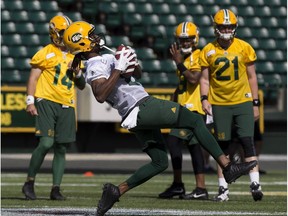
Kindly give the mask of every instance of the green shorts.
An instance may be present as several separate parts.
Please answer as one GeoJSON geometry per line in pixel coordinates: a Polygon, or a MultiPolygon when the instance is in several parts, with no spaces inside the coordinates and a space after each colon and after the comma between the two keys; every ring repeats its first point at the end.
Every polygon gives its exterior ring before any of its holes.
{"type": "Polygon", "coordinates": [[[36,133],[35,131],[36,136],[45,137],[50,137],[54,138],[54,141],[58,143],[68,143],[76,141],[76,128],[75,109],[72,107],[65,108],[61,106],[63,105],[47,100],[43,99],[35,104],[38,112],[38,116],[36,116],[36,133]]]}
{"type": "Polygon", "coordinates": [[[251,102],[246,102],[241,104],[233,105],[225,105],[227,106],[219,105],[213,105],[212,108],[214,124],[215,134],[216,139],[220,141],[226,141],[231,140],[232,126],[235,126],[235,132],[238,137],[254,137],[254,119],[253,106],[251,102]]]}
{"type": "MultiPolygon", "coordinates": [[[[192,131],[185,129],[171,129],[170,133],[168,134],[174,136],[184,141],[184,143],[190,145],[197,144],[199,143],[197,139],[193,133],[192,131]]],[[[205,119],[205,117],[203,114],[203,119],[205,119]]]]}
{"type": "Polygon", "coordinates": [[[139,105],[139,112],[137,118],[137,126],[129,131],[136,133],[136,136],[142,144],[144,149],[151,145],[158,145],[160,149],[165,149],[165,141],[161,133],[160,129],[169,128],[174,128],[177,124],[179,113],[180,105],[176,103],[167,100],[157,99],[153,97],[149,97],[146,101],[139,105]]]}

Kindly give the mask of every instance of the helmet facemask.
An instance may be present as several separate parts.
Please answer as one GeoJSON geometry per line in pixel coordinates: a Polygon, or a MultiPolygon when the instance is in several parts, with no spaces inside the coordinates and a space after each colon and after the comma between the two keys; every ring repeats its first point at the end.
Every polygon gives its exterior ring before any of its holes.
{"type": "Polygon", "coordinates": [[[196,47],[198,46],[199,36],[199,30],[197,26],[194,23],[190,22],[181,22],[177,27],[175,33],[175,37],[180,49],[181,49],[182,54],[186,55],[187,54],[191,54],[196,47]]]}
{"type": "Polygon", "coordinates": [[[63,40],[63,36],[64,32],[68,26],[73,22],[66,16],[57,15],[52,18],[49,23],[49,35],[51,39],[52,42],[57,46],[61,47],[65,47],[63,40]]]}
{"type": "Polygon", "coordinates": [[[65,46],[63,42],[63,35],[65,30],[59,30],[55,28],[52,24],[50,24],[49,31],[50,37],[53,43],[57,45],[58,46],[63,47],[65,46]]]}
{"type": "Polygon", "coordinates": [[[193,48],[197,46],[197,41],[196,36],[193,36],[189,37],[183,37],[177,38],[177,43],[179,44],[179,48],[181,49],[182,54],[184,54],[184,55],[192,53],[193,49],[193,48]]]}
{"type": "Polygon", "coordinates": [[[230,40],[234,38],[236,34],[236,30],[237,26],[235,25],[217,25],[215,28],[215,35],[219,38],[225,40],[230,40]],[[230,32],[228,33],[222,33],[223,29],[229,29],[230,32]]]}

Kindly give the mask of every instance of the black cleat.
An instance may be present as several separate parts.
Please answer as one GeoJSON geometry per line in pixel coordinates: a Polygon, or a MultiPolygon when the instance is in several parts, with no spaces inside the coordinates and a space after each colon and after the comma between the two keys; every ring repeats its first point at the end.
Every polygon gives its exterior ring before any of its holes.
{"type": "Polygon", "coordinates": [[[60,188],[59,186],[56,186],[52,187],[50,195],[50,199],[53,200],[65,200],[66,198],[62,196],[62,194],[60,192],[60,188]]]}
{"type": "Polygon", "coordinates": [[[177,183],[173,182],[172,185],[163,192],[158,195],[159,198],[165,199],[169,199],[175,197],[173,196],[177,196],[184,195],[185,194],[185,190],[184,185],[183,183],[177,183]]]}
{"type": "Polygon", "coordinates": [[[236,181],[236,179],[237,179],[241,176],[249,173],[249,171],[253,169],[257,164],[257,161],[255,160],[253,161],[240,163],[230,162],[223,170],[223,174],[225,179],[228,184],[232,184],[231,183],[236,181]]]}
{"type": "Polygon", "coordinates": [[[119,188],[116,186],[110,183],[106,183],[103,188],[102,196],[99,202],[98,203],[97,209],[96,216],[104,216],[106,212],[110,209],[111,209],[115,202],[119,202],[120,194],[119,188]]]}
{"type": "Polygon", "coordinates": [[[261,190],[261,185],[256,182],[252,182],[250,186],[252,196],[255,202],[256,201],[261,201],[263,197],[263,194],[261,190]]]}
{"type": "Polygon", "coordinates": [[[34,190],[34,181],[27,181],[29,182],[25,182],[22,188],[22,191],[25,196],[27,200],[35,200],[36,198],[36,196],[34,190]]]}
{"type": "Polygon", "coordinates": [[[185,194],[184,194],[179,197],[180,199],[189,200],[193,199],[196,200],[194,199],[203,200],[207,200],[208,198],[208,193],[206,189],[205,188],[201,188],[197,187],[191,192],[193,193],[185,194]]]}

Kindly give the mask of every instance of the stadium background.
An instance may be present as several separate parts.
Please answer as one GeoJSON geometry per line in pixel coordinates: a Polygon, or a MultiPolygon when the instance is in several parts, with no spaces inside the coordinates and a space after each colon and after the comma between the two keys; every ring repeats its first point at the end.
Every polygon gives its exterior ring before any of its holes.
{"type": "MultiPolygon", "coordinates": [[[[77,1],[69,0],[48,1],[44,0],[1,0],[1,127],[1,152],[31,152],[36,142],[33,132],[26,133],[13,131],[7,132],[3,130],[5,116],[3,110],[6,104],[2,94],[5,87],[25,87],[30,71],[29,61],[36,51],[49,42],[48,31],[48,22],[55,15],[64,13],[74,21],[82,19],[95,24],[96,31],[105,33],[107,46],[114,48],[121,44],[131,45],[135,48],[144,72],[141,82],[146,88],[159,89],[172,89],[176,87],[175,66],[169,56],[168,47],[174,40],[174,29],[181,21],[191,21],[200,27],[200,48],[214,39],[214,35],[210,16],[222,8],[228,8],[238,15],[238,22],[237,37],[244,39],[255,48],[258,57],[256,68],[259,86],[263,93],[264,105],[265,127],[263,153],[286,154],[287,150],[287,33],[287,0],[239,0],[235,1],[231,0],[136,0],[132,2],[124,0],[104,0],[100,1],[88,0],[77,1]]],[[[70,152],[132,152],[140,146],[132,134],[119,132],[117,123],[113,122],[91,121],[78,118],[78,124],[77,143],[71,147],[70,152]]],[[[86,103],[78,103],[78,111],[85,110],[86,103]]]]}

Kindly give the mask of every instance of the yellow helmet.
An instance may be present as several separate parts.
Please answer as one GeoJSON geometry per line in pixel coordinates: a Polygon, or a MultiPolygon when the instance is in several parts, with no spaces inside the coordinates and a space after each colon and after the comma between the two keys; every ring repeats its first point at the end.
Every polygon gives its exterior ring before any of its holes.
{"type": "Polygon", "coordinates": [[[53,43],[58,46],[64,46],[63,39],[63,33],[72,22],[67,16],[57,15],[50,20],[49,25],[49,35],[53,43]]]}
{"type": "Polygon", "coordinates": [[[65,44],[72,54],[76,55],[77,53],[84,52],[88,52],[92,50],[95,46],[95,45],[100,43],[96,43],[94,31],[95,29],[94,25],[84,21],[78,21],[73,23],[68,27],[64,33],[63,39],[64,43],[65,44]]]}
{"type": "Polygon", "coordinates": [[[213,19],[214,31],[216,37],[226,40],[230,40],[231,39],[235,36],[236,32],[236,28],[238,27],[238,23],[236,15],[230,10],[228,9],[220,9],[215,15],[213,19]],[[232,32],[230,33],[221,33],[221,28],[224,28],[222,27],[226,28],[228,27],[232,29],[232,32]]]}
{"type": "Polygon", "coordinates": [[[181,22],[177,27],[175,32],[175,36],[178,42],[181,49],[182,53],[187,54],[192,52],[192,48],[198,46],[199,40],[199,30],[197,26],[194,23],[190,22],[181,22]]]}

